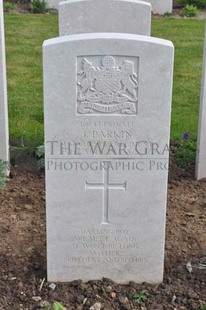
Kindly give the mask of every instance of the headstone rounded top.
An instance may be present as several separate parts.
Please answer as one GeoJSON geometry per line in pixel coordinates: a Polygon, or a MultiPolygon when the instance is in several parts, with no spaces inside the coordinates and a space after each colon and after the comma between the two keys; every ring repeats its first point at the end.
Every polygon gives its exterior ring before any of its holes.
{"type": "MultiPolygon", "coordinates": [[[[135,0],[84,0],[67,0],[59,3],[59,32],[60,36],[82,33],[108,32],[125,33],[130,33],[144,35],[150,35],[151,21],[151,4],[147,2],[135,0]]],[[[52,2],[57,0],[48,0],[52,2]]]]}
{"type": "MultiPolygon", "coordinates": [[[[64,5],[67,1],[67,3],[71,3],[86,2],[91,2],[95,1],[97,3],[98,1],[101,2],[105,2],[110,0],[65,0],[64,0],[59,2],[59,5],[64,5]]],[[[129,2],[138,4],[138,3],[143,5],[146,6],[151,7],[151,4],[150,3],[143,0],[144,1],[138,0],[115,0],[115,2],[129,2]]],[[[114,0],[113,1],[114,3],[114,0]]]]}

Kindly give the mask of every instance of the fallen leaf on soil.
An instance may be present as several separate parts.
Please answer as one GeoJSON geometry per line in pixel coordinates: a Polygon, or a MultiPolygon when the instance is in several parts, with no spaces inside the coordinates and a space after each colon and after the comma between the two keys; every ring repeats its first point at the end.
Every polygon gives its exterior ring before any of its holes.
{"type": "Polygon", "coordinates": [[[87,301],[87,298],[84,298],[83,303],[83,305],[85,305],[87,301]]]}
{"type": "Polygon", "coordinates": [[[49,308],[50,306],[49,302],[45,301],[41,301],[39,305],[41,308],[47,308],[45,307],[49,308]]]}
{"type": "Polygon", "coordinates": [[[176,295],[173,295],[172,302],[175,302],[176,298],[176,295]]]}
{"type": "Polygon", "coordinates": [[[107,291],[105,292],[111,292],[112,291],[112,287],[111,286],[107,286],[105,290],[107,291]]]}
{"type": "Polygon", "coordinates": [[[195,214],[191,213],[186,213],[186,216],[191,217],[195,217],[195,214]]]}
{"type": "Polygon", "coordinates": [[[39,291],[41,291],[45,281],[45,278],[43,278],[43,280],[41,282],[40,286],[39,291]]]}
{"type": "Polygon", "coordinates": [[[116,293],[115,292],[111,292],[111,296],[112,298],[116,298],[116,293]]]}
{"type": "Polygon", "coordinates": [[[102,298],[100,296],[96,294],[96,297],[100,299],[102,298]]]}
{"type": "Polygon", "coordinates": [[[56,286],[56,284],[52,283],[49,285],[49,289],[54,290],[55,290],[56,286]]]}
{"type": "Polygon", "coordinates": [[[101,308],[101,303],[95,303],[94,305],[89,308],[89,310],[100,310],[101,308]]]}
{"type": "Polygon", "coordinates": [[[198,263],[200,264],[193,265],[193,268],[202,270],[206,270],[206,264],[198,263]]]}
{"type": "Polygon", "coordinates": [[[36,302],[37,302],[41,301],[41,297],[39,296],[33,296],[32,299],[33,300],[36,302]]]}
{"type": "Polygon", "coordinates": [[[190,274],[191,273],[192,273],[193,270],[191,262],[187,262],[186,267],[190,274]]]}

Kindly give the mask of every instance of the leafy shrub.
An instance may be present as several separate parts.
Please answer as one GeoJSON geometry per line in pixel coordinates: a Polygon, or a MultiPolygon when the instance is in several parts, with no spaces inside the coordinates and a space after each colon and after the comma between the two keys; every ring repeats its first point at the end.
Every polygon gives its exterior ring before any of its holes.
{"type": "Polygon", "coordinates": [[[53,310],[65,310],[65,309],[62,305],[62,304],[58,302],[54,302],[53,306],[53,310]]]}
{"type": "Polygon", "coordinates": [[[171,17],[172,15],[173,14],[169,12],[165,12],[167,13],[164,13],[164,17],[171,17]]]}
{"type": "Polygon", "coordinates": [[[38,168],[40,169],[44,169],[45,167],[45,161],[44,156],[45,152],[44,145],[39,145],[41,146],[37,147],[36,151],[36,155],[37,155],[39,159],[38,162],[38,168]]]}
{"type": "Polygon", "coordinates": [[[8,165],[5,161],[1,160],[0,161],[0,192],[2,191],[3,187],[4,187],[6,182],[5,175],[6,170],[8,167],[8,165]]]}
{"type": "Polygon", "coordinates": [[[175,148],[174,150],[175,152],[175,160],[177,165],[183,168],[185,168],[189,165],[193,163],[195,163],[196,151],[196,144],[195,142],[190,140],[189,135],[188,133],[184,133],[182,139],[180,139],[178,140],[178,144],[175,148]]]}
{"type": "Polygon", "coordinates": [[[47,4],[45,0],[32,0],[31,3],[31,8],[33,13],[37,14],[44,13],[48,12],[48,8],[47,4]]]}
{"type": "Polygon", "coordinates": [[[202,9],[206,8],[206,0],[177,0],[176,2],[182,5],[182,6],[191,5],[198,7],[198,8],[202,8],[202,9]]]}
{"type": "Polygon", "coordinates": [[[16,8],[16,4],[14,3],[8,2],[4,2],[4,10],[5,12],[9,12],[15,9],[16,8]]]}
{"type": "Polygon", "coordinates": [[[44,307],[44,310],[66,310],[60,302],[55,302],[57,301],[54,302],[52,307],[48,306],[44,307]]]}
{"type": "Polygon", "coordinates": [[[135,294],[134,297],[134,301],[138,303],[140,303],[146,301],[147,299],[146,291],[144,290],[143,290],[140,292],[135,294]]]}
{"type": "Polygon", "coordinates": [[[198,15],[198,11],[196,6],[190,5],[186,5],[184,9],[183,10],[184,15],[188,17],[193,17],[198,15]]]}
{"type": "Polygon", "coordinates": [[[48,11],[50,15],[54,14],[52,15],[58,15],[58,10],[55,8],[48,8],[48,11]]]}

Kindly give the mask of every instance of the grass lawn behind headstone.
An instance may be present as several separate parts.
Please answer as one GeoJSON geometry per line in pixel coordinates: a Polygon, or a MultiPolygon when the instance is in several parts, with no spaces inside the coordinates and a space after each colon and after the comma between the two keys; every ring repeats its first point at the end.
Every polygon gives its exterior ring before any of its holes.
{"type": "MultiPolygon", "coordinates": [[[[43,92],[42,69],[42,44],[44,40],[58,36],[58,17],[54,15],[5,14],[5,20],[6,42],[7,67],[9,110],[10,139],[16,141],[21,141],[22,144],[34,147],[43,143],[43,92]]],[[[172,115],[171,139],[174,140],[182,137],[183,132],[188,132],[192,140],[196,141],[198,120],[198,112],[200,92],[201,68],[202,64],[203,48],[204,26],[205,22],[200,20],[186,19],[160,18],[154,17],[152,23],[152,35],[156,37],[167,39],[173,41],[175,48],[175,60],[172,115]]]]}
{"type": "Polygon", "coordinates": [[[171,130],[171,139],[174,140],[181,138],[184,132],[188,132],[191,140],[196,141],[197,136],[198,118],[199,109],[200,91],[203,54],[204,33],[205,21],[201,20],[187,19],[168,19],[154,18],[152,25],[152,36],[168,39],[172,41],[175,47],[175,57],[174,74],[173,95],[171,130]]]}
{"type": "Polygon", "coordinates": [[[7,14],[5,18],[6,44],[7,66],[8,88],[9,115],[10,139],[16,141],[20,141],[25,145],[29,144],[31,148],[43,143],[44,130],[43,127],[43,91],[42,68],[42,42],[46,39],[58,36],[58,20],[57,15],[30,15],[26,14],[22,15],[11,15],[7,14]]]}

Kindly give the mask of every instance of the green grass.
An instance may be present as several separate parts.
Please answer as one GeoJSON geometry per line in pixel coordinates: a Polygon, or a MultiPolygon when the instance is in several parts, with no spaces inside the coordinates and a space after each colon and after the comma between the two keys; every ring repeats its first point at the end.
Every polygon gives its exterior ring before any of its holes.
{"type": "Polygon", "coordinates": [[[190,139],[196,141],[197,136],[198,116],[200,96],[201,74],[202,69],[203,51],[204,31],[205,21],[201,20],[181,19],[175,19],[171,18],[167,19],[160,19],[154,18],[152,26],[152,35],[156,37],[167,39],[172,41],[175,47],[174,81],[173,88],[172,118],[171,125],[171,139],[174,140],[181,138],[184,132],[188,132],[190,136],[190,139]]]}
{"type": "Polygon", "coordinates": [[[7,14],[5,18],[6,48],[7,64],[8,90],[9,116],[10,138],[13,140],[21,140],[25,144],[40,145],[43,141],[43,92],[42,69],[42,44],[44,40],[58,36],[58,19],[57,15],[25,15],[7,14]]]}
{"type": "MultiPolygon", "coordinates": [[[[9,111],[10,136],[12,140],[21,140],[25,145],[29,143],[36,145],[42,144],[43,140],[43,105],[42,82],[42,44],[44,40],[58,35],[58,17],[55,15],[37,15],[5,14],[6,43],[7,65],[8,87],[9,111]]],[[[175,140],[181,137],[184,132],[188,132],[191,139],[195,141],[197,134],[198,114],[200,91],[201,70],[203,53],[204,21],[187,19],[159,18],[153,18],[152,25],[152,35],[156,37],[172,40],[175,46],[175,61],[174,76],[173,99],[171,134],[171,139],[175,140]]]]}

